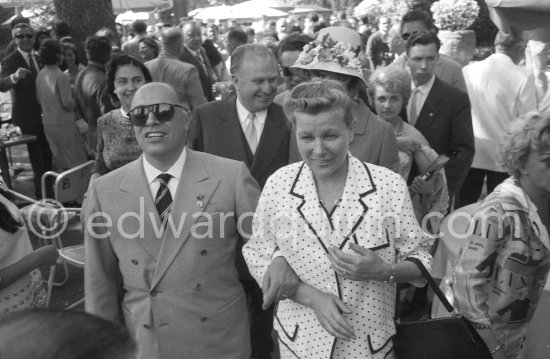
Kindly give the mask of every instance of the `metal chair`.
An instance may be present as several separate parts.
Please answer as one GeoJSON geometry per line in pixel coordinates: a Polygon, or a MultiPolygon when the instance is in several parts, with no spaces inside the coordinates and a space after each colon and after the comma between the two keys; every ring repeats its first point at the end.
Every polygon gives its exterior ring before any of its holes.
{"type": "MultiPolygon", "coordinates": [[[[53,198],[44,198],[38,201],[13,191],[9,191],[15,196],[33,204],[23,209],[29,224],[30,228],[39,238],[39,245],[54,244],[60,250],[64,248],[61,238],[61,235],[65,230],[70,220],[81,213],[81,207],[64,207],[63,203],[72,203],[77,204],[82,202],[90,180],[94,161],[89,161],[78,166],[60,173],[49,171],[44,174],[41,179],[42,189],[42,194],[46,194],[46,184],[48,178],[54,178],[53,198]]],[[[62,262],[64,275],[61,281],[54,282],[53,286],[62,286],[67,283],[69,276],[69,272],[66,260],[62,262]]]]}

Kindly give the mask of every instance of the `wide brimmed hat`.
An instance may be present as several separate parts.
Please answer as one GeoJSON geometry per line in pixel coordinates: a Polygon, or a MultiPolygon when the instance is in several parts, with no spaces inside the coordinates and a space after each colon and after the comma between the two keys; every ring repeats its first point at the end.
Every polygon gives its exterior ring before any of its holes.
{"type": "Polygon", "coordinates": [[[366,85],[366,81],[364,77],[364,69],[358,55],[361,49],[361,39],[359,33],[351,29],[343,27],[334,26],[321,29],[318,34],[315,41],[305,45],[302,52],[292,67],[304,70],[320,70],[347,75],[359,78],[366,85]]]}

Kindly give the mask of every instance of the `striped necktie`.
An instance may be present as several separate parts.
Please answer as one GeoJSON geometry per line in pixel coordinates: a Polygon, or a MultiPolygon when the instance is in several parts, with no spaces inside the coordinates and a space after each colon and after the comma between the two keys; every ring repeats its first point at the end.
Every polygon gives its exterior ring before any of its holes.
{"type": "Polygon", "coordinates": [[[163,173],[157,176],[157,178],[160,182],[160,186],[157,192],[155,199],[155,205],[159,214],[161,220],[164,224],[165,219],[169,214],[173,204],[172,196],[168,187],[168,183],[172,177],[169,173],[163,173]]]}

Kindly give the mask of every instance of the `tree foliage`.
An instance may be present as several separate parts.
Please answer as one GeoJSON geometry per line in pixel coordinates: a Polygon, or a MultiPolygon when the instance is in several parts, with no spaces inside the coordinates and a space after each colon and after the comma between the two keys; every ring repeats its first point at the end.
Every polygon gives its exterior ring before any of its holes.
{"type": "Polygon", "coordinates": [[[101,28],[106,27],[115,30],[115,17],[111,0],[81,0],[77,1],[73,0],[54,0],[54,5],[59,19],[68,23],[72,30],[72,37],[76,42],[83,43],[88,36],[93,34],[101,28]]]}

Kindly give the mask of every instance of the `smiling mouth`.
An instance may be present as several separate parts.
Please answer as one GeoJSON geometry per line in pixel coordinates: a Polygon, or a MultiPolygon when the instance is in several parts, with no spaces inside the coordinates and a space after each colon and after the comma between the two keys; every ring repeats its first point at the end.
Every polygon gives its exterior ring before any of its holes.
{"type": "Polygon", "coordinates": [[[165,135],[165,133],[161,132],[150,132],[145,135],[145,138],[157,138],[164,137],[165,135]]]}

